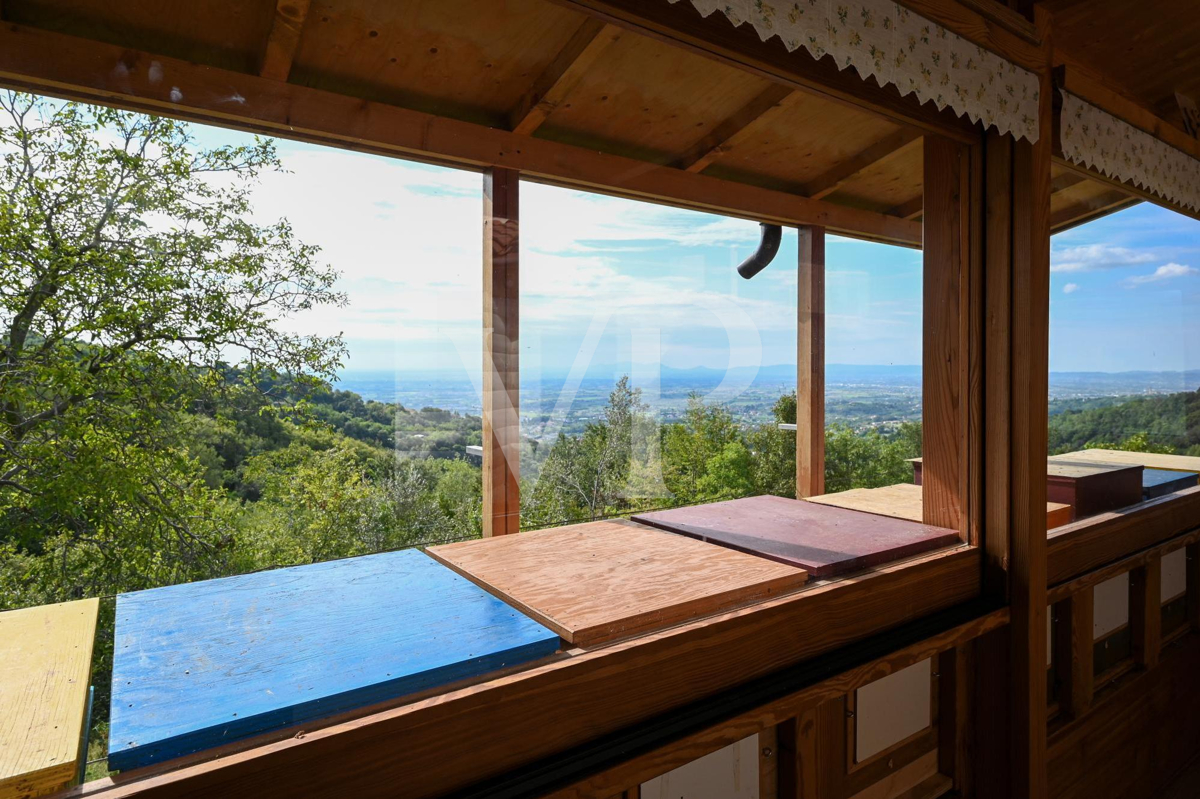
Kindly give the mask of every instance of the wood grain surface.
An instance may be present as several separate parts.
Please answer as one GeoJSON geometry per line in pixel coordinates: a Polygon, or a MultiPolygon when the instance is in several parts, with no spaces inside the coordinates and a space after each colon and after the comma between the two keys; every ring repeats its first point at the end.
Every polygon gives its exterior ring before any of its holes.
{"type": "Polygon", "coordinates": [[[79,771],[83,727],[88,696],[92,653],[99,605],[96,598],[0,613],[0,797],[34,797],[74,785],[79,771]]]}
{"type": "Polygon", "coordinates": [[[901,519],[870,515],[845,509],[773,496],[760,496],[636,515],[632,519],[666,530],[804,568],[814,577],[824,578],[859,570],[958,542],[958,531],[920,524],[901,519]]]}
{"type": "MultiPolygon", "coordinates": [[[[899,484],[875,488],[862,488],[807,498],[811,502],[919,522],[922,518],[922,487],[914,484],[899,484]]],[[[1072,521],[1071,507],[1067,504],[1047,502],[1047,520],[1049,530],[1072,521]]]]}
{"type": "Polygon", "coordinates": [[[1051,461],[1093,462],[1113,464],[1141,465],[1148,468],[1163,470],[1193,472],[1200,473],[1200,457],[1138,452],[1131,452],[1103,449],[1089,449],[1052,456],[1051,461]]]}
{"type": "Polygon", "coordinates": [[[483,674],[554,653],[560,645],[556,635],[419,552],[408,550],[149,590],[118,596],[109,755],[110,768],[122,770],[144,766],[276,729],[483,674]]]}
{"type": "Polygon", "coordinates": [[[500,538],[456,543],[429,548],[428,554],[537,619],[576,646],[586,647],[720,611],[746,602],[768,598],[803,585],[807,576],[805,571],[659,531],[624,520],[585,523],[500,538]]]}

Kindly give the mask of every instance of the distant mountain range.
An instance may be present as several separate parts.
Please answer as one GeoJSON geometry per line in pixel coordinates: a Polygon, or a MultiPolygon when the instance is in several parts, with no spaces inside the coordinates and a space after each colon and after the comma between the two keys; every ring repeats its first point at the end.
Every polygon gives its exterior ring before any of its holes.
{"type": "MultiPolygon", "coordinates": [[[[409,407],[433,406],[463,410],[479,407],[478,390],[465,371],[390,372],[346,370],[334,388],[358,393],[365,399],[402,403],[409,407]]],[[[1185,371],[1052,372],[1049,377],[1051,398],[1120,396],[1171,393],[1200,388],[1200,370],[1185,371]]],[[[730,395],[743,390],[786,391],[795,385],[795,365],[779,364],[757,367],[737,367],[727,370],[702,367],[682,369],[661,365],[657,377],[662,398],[685,396],[690,390],[711,394],[723,382],[730,395]]],[[[873,365],[827,364],[826,371],[827,387],[886,387],[892,391],[920,391],[922,369],[917,365],[873,365]]],[[[590,365],[579,384],[580,394],[606,393],[618,376],[631,374],[635,386],[647,387],[654,378],[651,368],[608,365],[590,365]]],[[[558,371],[523,375],[522,394],[546,400],[559,394],[567,384],[568,372],[558,371]]],[[[709,398],[719,402],[724,390],[709,398]]]]}

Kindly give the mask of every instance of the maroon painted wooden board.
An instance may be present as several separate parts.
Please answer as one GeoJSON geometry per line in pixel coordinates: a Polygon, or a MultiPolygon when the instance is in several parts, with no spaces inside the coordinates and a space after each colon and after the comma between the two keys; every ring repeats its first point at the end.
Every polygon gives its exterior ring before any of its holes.
{"type": "Polygon", "coordinates": [[[960,542],[956,531],[868,513],[773,496],[758,496],[735,500],[635,515],[635,521],[806,569],[813,578],[825,578],[860,570],[960,542]]]}

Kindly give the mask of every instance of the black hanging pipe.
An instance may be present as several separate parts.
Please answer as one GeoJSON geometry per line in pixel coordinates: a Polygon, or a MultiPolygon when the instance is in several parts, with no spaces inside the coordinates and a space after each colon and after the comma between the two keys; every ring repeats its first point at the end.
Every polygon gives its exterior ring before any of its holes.
{"type": "Polygon", "coordinates": [[[780,225],[761,223],[761,239],[758,249],[736,269],[744,279],[749,279],[755,276],[775,258],[781,242],[782,230],[780,225]]]}

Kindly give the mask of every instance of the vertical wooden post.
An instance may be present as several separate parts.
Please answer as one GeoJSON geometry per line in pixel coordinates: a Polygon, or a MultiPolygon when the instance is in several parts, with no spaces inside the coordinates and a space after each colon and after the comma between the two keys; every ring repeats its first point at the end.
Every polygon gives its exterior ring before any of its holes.
{"type": "Polygon", "coordinates": [[[1094,686],[1093,589],[1088,587],[1056,605],[1055,613],[1058,621],[1054,645],[1054,666],[1060,687],[1059,704],[1063,712],[1071,718],[1078,718],[1088,711],[1092,701],[1094,686]]]}
{"type": "Polygon", "coordinates": [[[1023,140],[1015,143],[1013,157],[1013,195],[1011,329],[1011,426],[1009,578],[1011,590],[1013,794],[1034,799],[1045,799],[1047,792],[1047,702],[1046,667],[1047,561],[1046,476],[1048,445],[1048,384],[1051,161],[1053,141],[1053,95],[1049,17],[1037,8],[1047,66],[1040,77],[1039,138],[1035,145],[1023,140]]]}
{"type": "Polygon", "coordinates": [[[825,231],[821,227],[800,227],[798,231],[797,366],[797,413],[796,446],[797,498],[816,496],[824,493],[825,449],[825,231]]]}
{"type": "Polygon", "coordinates": [[[797,716],[777,725],[776,739],[778,748],[778,777],[777,796],[781,799],[817,799],[817,707],[810,707],[797,716]]]}
{"type": "Polygon", "coordinates": [[[1188,622],[1193,630],[1200,630],[1200,544],[1191,544],[1186,547],[1186,601],[1188,622]]]}
{"type": "Polygon", "coordinates": [[[1153,557],[1150,561],[1130,573],[1130,607],[1129,614],[1134,663],[1143,668],[1152,668],[1158,664],[1161,647],[1161,558],[1153,557]]]}
{"type": "Polygon", "coordinates": [[[513,169],[491,168],[484,171],[483,314],[483,391],[482,430],[483,460],[483,536],[518,533],[520,519],[519,478],[519,173],[513,169]]]}
{"type": "Polygon", "coordinates": [[[974,646],[968,644],[942,652],[937,661],[938,683],[938,726],[939,740],[938,771],[953,778],[955,790],[959,796],[973,796],[972,747],[973,740],[970,734],[972,727],[971,687],[974,646]]]}
{"type": "Polygon", "coordinates": [[[965,489],[967,469],[966,426],[969,384],[967,368],[969,289],[969,271],[964,235],[971,211],[963,205],[969,194],[964,188],[969,176],[969,150],[965,146],[930,135],[924,138],[924,182],[923,363],[923,465],[922,474],[924,523],[965,531],[965,489]]]}

